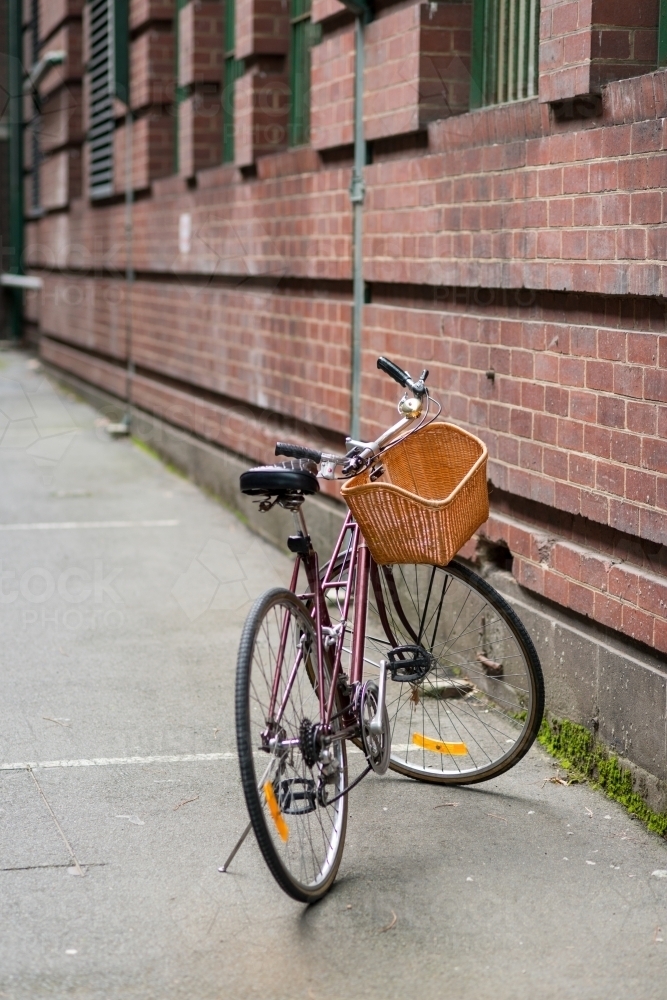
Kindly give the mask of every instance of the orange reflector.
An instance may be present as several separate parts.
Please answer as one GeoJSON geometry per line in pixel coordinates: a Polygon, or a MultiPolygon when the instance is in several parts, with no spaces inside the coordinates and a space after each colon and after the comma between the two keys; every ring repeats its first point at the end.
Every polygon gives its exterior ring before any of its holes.
{"type": "Polygon", "coordinates": [[[418,733],[414,733],[412,739],[415,744],[435,753],[453,755],[465,755],[468,753],[466,744],[459,742],[447,742],[435,740],[418,733]]]}
{"type": "Polygon", "coordinates": [[[268,807],[279,835],[284,842],[287,842],[289,835],[289,829],[282,815],[278,802],[277,802],[273,786],[271,782],[266,782],[263,789],[268,807]]]}

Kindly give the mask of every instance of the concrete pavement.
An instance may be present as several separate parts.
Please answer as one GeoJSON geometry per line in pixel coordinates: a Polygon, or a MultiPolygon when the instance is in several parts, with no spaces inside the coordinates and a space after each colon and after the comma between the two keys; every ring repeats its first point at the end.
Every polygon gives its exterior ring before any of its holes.
{"type": "Polygon", "coordinates": [[[287,582],[290,562],[227,511],[129,440],[109,441],[95,411],[51,386],[26,354],[0,353],[0,693],[0,997],[182,1000],[339,1000],[344,997],[460,1000],[665,998],[667,965],[667,876],[667,846],[597,792],[545,781],[558,772],[538,747],[507,776],[472,789],[439,789],[392,776],[367,778],[352,794],[346,849],[337,883],[325,901],[306,910],[279,891],[250,838],[226,876],[216,870],[246,820],[235,756],[233,697],[236,644],[251,599],[267,587],[287,582]]]}

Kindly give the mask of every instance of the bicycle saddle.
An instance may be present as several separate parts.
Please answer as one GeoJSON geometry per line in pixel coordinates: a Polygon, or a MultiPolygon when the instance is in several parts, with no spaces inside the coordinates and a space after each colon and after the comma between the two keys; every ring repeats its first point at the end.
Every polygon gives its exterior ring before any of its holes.
{"type": "Polygon", "coordinates": [[[241,474],[240,481],[241,492],[248,495],[261,495],[278,496],[288,493],[297,492],[303,494],[312,494],[319,491],[319,484],[316,477],[317,467],[313,461],[302,459],[292,459],[273,465],[260,466],[249,470],[241,474]]]}

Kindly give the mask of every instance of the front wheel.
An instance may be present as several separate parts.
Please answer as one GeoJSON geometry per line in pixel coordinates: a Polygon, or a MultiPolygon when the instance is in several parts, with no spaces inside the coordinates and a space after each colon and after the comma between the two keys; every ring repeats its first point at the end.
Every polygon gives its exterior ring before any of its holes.
{"type": "MultiPolygon", "coordinates": [[[[301,902],[313,902],[325,894],[334,881],[342,858],[347,820],[347,766],[344,740],[334,740],[324,773],[312,734],[320,720],[318,652],[313,622],[303,603],[290,591],[276,588],[257,598],[246,620],[238,652],[236,690],[236,732],[242,783],[250,818],[264,860],[284,891],[301,902]]],[[[322,675],[326,697],[330,686],[330,676],[325,663],[322,675]]]]}
{"type": "Polygon", "coordinates": [[[391,732],[390,769],[417,779],[440,784],[470,784],[496,777],[517,763],[533,743],[541,722],[544,705],[544,685],[539,659],[526,629],[505,599],[487,582],[461,563],[453,562],[443,568],[427,565],[372,566],[367,620],[366,663],[378,663],[389,656],[389,651],[405,646],[404,652],[393,653],[396,679],[422,671],[424,675],[410,681],[387,679],[387,703],[391,732]],[[411,659],[422,667],[410,667],[411,659]]]}

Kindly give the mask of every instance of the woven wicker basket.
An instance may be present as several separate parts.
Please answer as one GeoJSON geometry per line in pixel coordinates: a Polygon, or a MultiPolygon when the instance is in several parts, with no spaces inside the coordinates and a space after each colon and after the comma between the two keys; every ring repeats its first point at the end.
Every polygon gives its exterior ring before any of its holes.
{"type": "Polygon", "coordinates": [[[388,449],[380,458],[385,473],[374,482],[370,482],[370,468],[349,480],[342,486],[341,493],[359,526],[375,561],[380,565],[399,563],[446,565],[488,517],[489,507],[486,473],[488,452],[483,442],[469,433],[449,423],[433,422],[388,449]]]}

